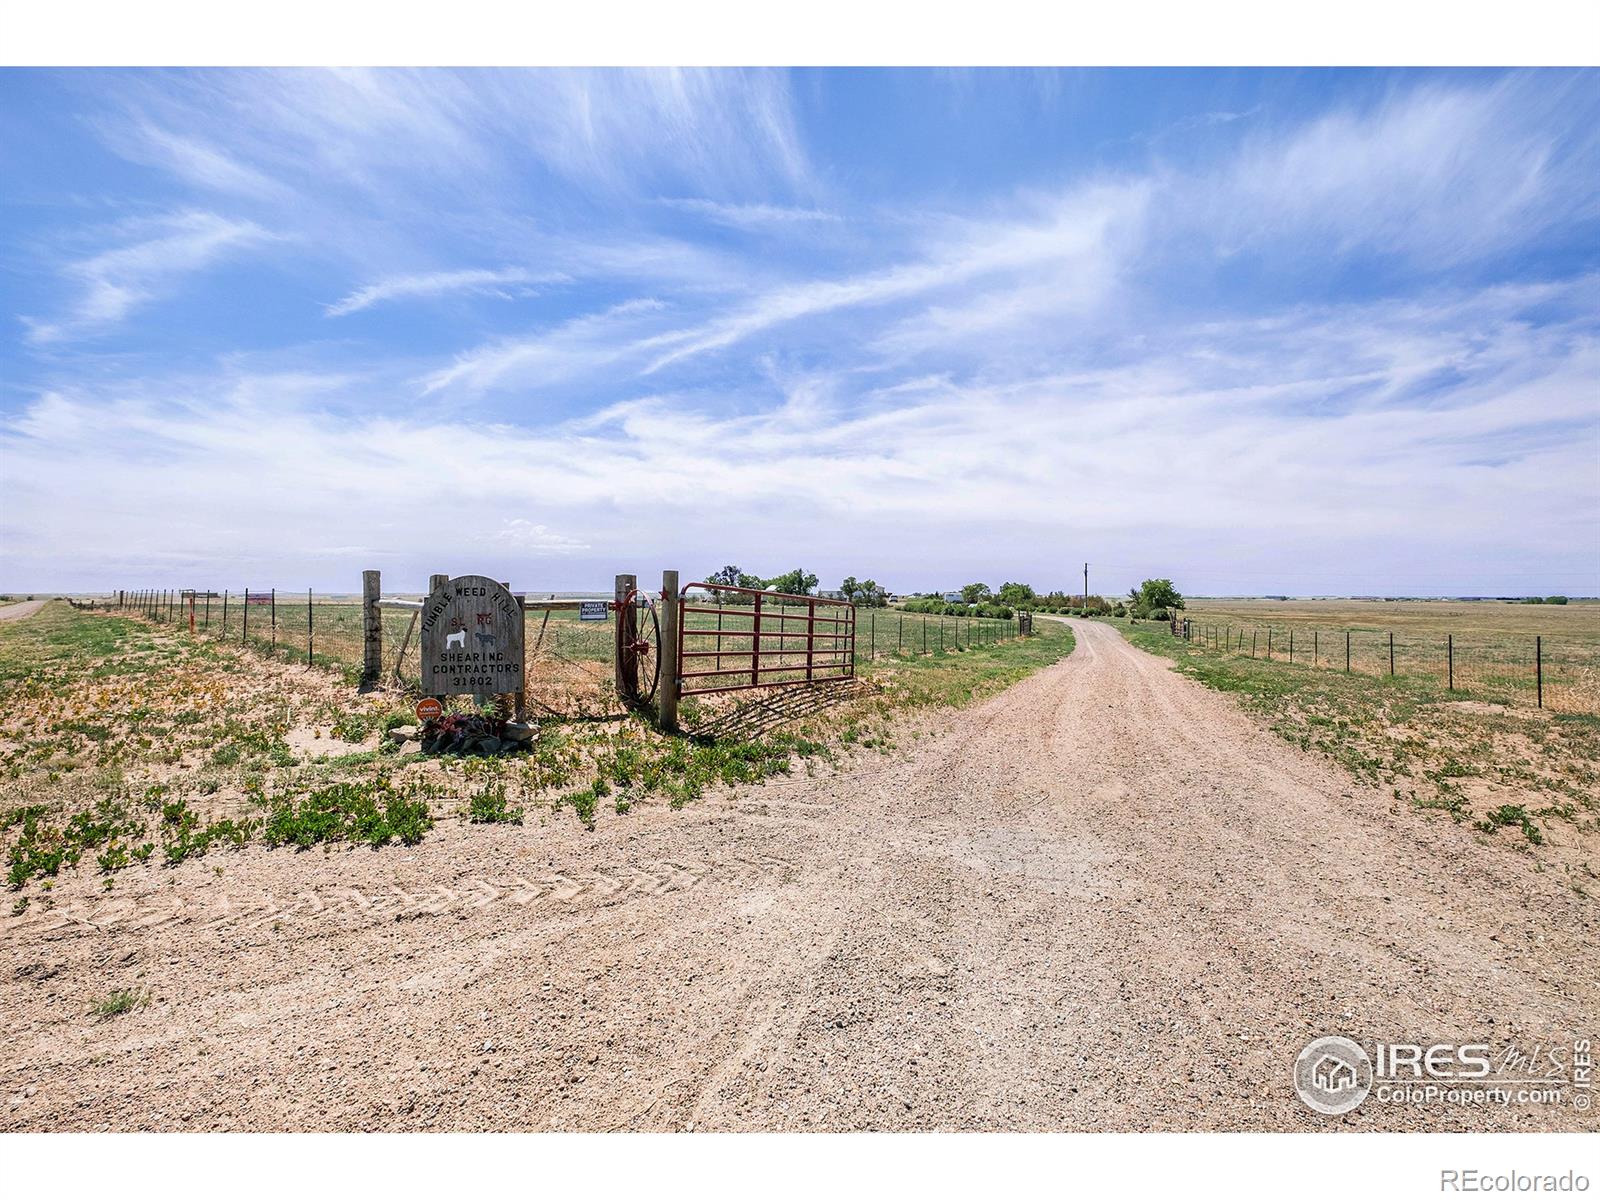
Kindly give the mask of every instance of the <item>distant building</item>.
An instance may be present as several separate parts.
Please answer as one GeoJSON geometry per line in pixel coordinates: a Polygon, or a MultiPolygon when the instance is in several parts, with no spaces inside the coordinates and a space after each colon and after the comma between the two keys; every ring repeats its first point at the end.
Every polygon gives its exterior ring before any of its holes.
{"type": "Polygon", "coordinates": [[[959,591],[945,592],[943,599],[946,603],[959,604],[964,602],[963,593],[959,591]]]}

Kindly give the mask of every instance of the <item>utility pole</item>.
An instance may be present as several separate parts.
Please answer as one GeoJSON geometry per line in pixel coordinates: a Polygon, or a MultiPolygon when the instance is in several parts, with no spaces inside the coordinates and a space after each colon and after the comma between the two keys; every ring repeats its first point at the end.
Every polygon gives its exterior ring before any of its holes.
{"type": "Polygon", "coordinates": [[[1083,603],[1082,607],[1087,607],[1087,600],[1089,592],[1088,587],[1088,569],[1089,565],[1086,561],[1084,565],[1084,584],[1083,603]]]}

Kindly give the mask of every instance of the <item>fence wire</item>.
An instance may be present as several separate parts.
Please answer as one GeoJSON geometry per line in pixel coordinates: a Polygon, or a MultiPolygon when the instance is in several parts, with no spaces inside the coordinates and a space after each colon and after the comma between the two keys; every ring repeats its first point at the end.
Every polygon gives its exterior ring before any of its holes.
{"type": "Polygon", "coordinates": [[[1198,647],[1224,656],[1256,658],[1369,676],[1390,676],[1429,680],[1465,697],[1505,703],[1532,704],[1559,712],[1600,715],[1600,647],[1577,639],[1559,639],[1537,635],[1483,635],[1333,626],[1306,622],[1237,623],[1194,619],[1174,621],[1174,630],[1198,647]]]}
{"type": "MultiPolygon", "coordinates": [[[[152,620],[187,627],[192,619],[196,635],[238,642],[280,660],[340,669],[354,682],[363,666],[365,641],[362,604],[359,597],[311,590],[251,587],[236,589],[139,589],[123,592],[101,605],[139,613],[152,620]]],[[[614,685],[615,615],[608,610],[605,621],[582,621],[576,611],[530,609],[525,616],[526,696],[531,711],[574,717],[611,715],[623,710],[614,685]]],[[[1017,636],[1016,620],[907,613],[887,608],[858,608],[854,653],[857,664],[958,652],[993,645],[1017,636]]],[[[415,609],[380,607],[384,654],[381,683],[421,691],[420,637],[415,609]]],[[[740,612],[730,605],[724,618],[729,629],[737,627],[740,612]]],[[[692,621],[716,626],[718,615],[693,614],[692,621]]],[[[414,595],[386,596],[385,600],[421,600],[414,595]]]]}

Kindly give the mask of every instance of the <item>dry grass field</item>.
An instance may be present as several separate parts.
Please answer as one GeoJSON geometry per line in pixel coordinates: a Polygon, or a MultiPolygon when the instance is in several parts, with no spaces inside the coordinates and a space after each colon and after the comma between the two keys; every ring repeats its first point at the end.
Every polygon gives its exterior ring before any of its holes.
{"type": "Polygon", "coordinates": [[[1192,601],[1184,614],[1202,628],[1196,636],[1214,649],[1262,658],[1271,657],[1343,671],[1348,633],[1352,672],[1386,676],[1390,670],[1390,634],[1393,638],[1395,673],[1449,682],[1452,639],[1455,687],[1467,695],[1482,693],[1485,699],[1535,703],[1537,696],[1536,638],[1542,645],[1544,706],[1553,710],[1600,715],[1600,602],[1537,605],[1497,601],[1426,601],[1205,599],[1192,601]]]}
{"type": "MultiPolygon", "coordinates": [[[[251,641],[134,616],[77,610],[53,601],[26,619],[0,622],[0,846],[17,903],[25,905],[64,867],[99,865],[110,888],[121,869],[149,861],[172,863],[259,840],[303,847],[309,842],[407,842],[422,837],[435,820],[573,820],[592,828],[601,807],[623,816],[638,806],[679,806],[721,786],[760,781],[851,750],[886,751],[907,731],[902,718],[915,711],[968,705],[1071,652],[1073,636],[1059,626],[1036,638],[880,664],[857,688],[776,706],[759,693],[683,714],[692,736],[669,737],[608,700],[568,718],[535,710],[540,727],[532,752],[501,759],[431,757],[388,738],[388,730],[413,723],[414,696],[402,690],[358,694],[352,665],[332,656],[311,665],[284,644],[251,641]]],[[[563,663],[536,659],[530,668],[543,696],[565,686],[581,694],[610,666],[573,680],[563,663]]]]}
{"type": "MultiPolygon", "coordinates": [[[[333,595],[308,598],[307,593],[278,592],[275,605],[245,605],[239,595],[196,601],[195,632],[220,644],[231,641],[287,664],[315,663],[342,673],[349,684],[357,680],[363,656],[362,605],[353,597],[333,595]]],[[[535,711],[554,716],[591,717],[621,715],[612,688],[614,621],[584,621],[572,610],[529,610],[524,630],[529,661],[529,704],[535,711]]],[[[858,665],[889,659],[942,656],[995,645],[1016,634],[1014,621],[910,614],[888,609],[862,609],[856,629],[855,656],[858,665]]],[[[416,687],[419,682],[419,639],[410,610],[383,608],[384,683],[416,687]]],[[[739,635],[753,627],[748,608],[731,605],[721,614],[691,613],[685,619],[686,628],[702,630],[723,629],[728,635],[722,647],[730,652],[714,664],[720,668],[736,662],[739,635]]],[[[804,679],[804,640],[793,635],[780,642],[768,639],[767,650],[783,652],[773,659],[790,668],[777,679],[804,679]]],[[[802,631],[803,606],[765,607],[766,630],[802,631]]],[[[177,604],[153,609],[155,625],[187,629],[188,609],[177,604]]],[[[705,650],[705,642],[690,648],[705,650]]]]}
{"type": "MultiPolygon", "coordinates": [[[[869,726],[860,707],[810,719],[830,740],[657,738],[636,722],[549,722],[521,763],[426,760],[377,740],[329,745],[340,677],[125,619],[52,607],[0,630],[6,793],[1,847],[21,876],[0,916],[0,1130],[1310,1130],[1334,1127],[1294,1096],[1290,1067],[1306,1042],[1330,1030],[1489,1032],[1523,1045],[1584,1034],[1595,1011],[1593,869],[1578,856],[1576,823],[1553,816],[1494,828],[1394,800],[1391,787],[1272,734],[1218,690],[1207,690],[1093,621],[1050,622],[1025,642],[876,665],[897,721],[869,726]],[[246,788],[243,816],[226,825],[195,814],[202,780],[246,788]],[[896,742],[842,754],[851,732],[896,742]]],[[[1338,1120],[1352,1130],[1587,1129],[1590,1118],[1564,1106],[1367,1106],[1338,1120]]],[[[1367,695],[1428,721],[1442,711],[1416,702],[1417,683],[1218,658],[1193,657],[1298,704],[1297,686],[1335,684],[1351,720],[1367,695]]],[[[1508,718],[1540,733],[1589,721],[1522,708],[1508,718]]],[[[1134,639],[1163,638],[1188,669],[1186,644],[1143,622],[1134,639]]],[[[381,701],[353,699],[350,715],[387,722],[381,701]]]]}

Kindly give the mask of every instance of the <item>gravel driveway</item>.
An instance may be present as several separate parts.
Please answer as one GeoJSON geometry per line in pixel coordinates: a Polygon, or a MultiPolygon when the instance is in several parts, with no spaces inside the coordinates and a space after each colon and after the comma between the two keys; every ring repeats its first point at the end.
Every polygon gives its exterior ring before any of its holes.
{"type": "Polygon", "coordinates": [[[1593,1129],[1593,1116],[1562,1108],[1362,1107],[1340,1118],[1307,1111],[1289,1085],[1294,1056],[1314,1036],[1533,1043],[1595,1035],[1600,1006],[1595,905],[1524,854],[1357,786],[1337,767],[1281,742],[1234,707],[1096,623],[1076,622],[1076,653],[887,756],[764,785],[678,811],[637,809],[586,834],[566,814],[522,828],[444,823],[415,850],[216,853],[195,863],[125,872],[109,894],[91,869],[62,879],[53,908],[0,919],[0,1129],[238,1129],[1593,1129]],[[94,1002],[121,988],[148,991],[149,1006],[107,1018],[88,1015],[94,1002]]]}
{"type": "Polygon", "coordinates": [[[46,600],[36,599],[0,606],[0,621],[5,621],[21,619],[32,615],[44,606],[46,600]]]}

